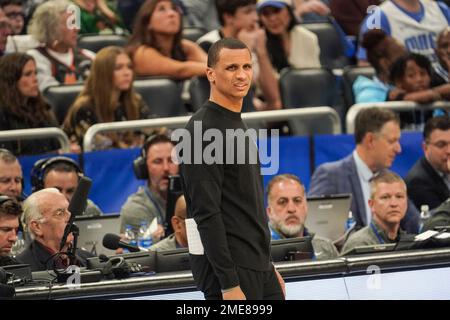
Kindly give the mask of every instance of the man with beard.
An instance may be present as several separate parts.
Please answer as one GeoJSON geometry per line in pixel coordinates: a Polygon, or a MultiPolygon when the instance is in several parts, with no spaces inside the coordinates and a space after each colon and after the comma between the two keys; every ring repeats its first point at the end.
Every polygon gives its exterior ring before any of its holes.
{"type": "Polygon", "coordinates": [[[141,156],[135,162],[135,173],[139,179],[147,179],[146,185],[139,187],[137,192],[129,196],[122,208],[120,213],[121,217],[121,233],[124,233],[127,225],[131,226],[134,230],[138,230],[142,222],[146,222],[148,226],[157,217],[158,227],[156,231],[152,233],[153,243],[159,241],[164,235],[164,225],[166,222],[165,212],[169,182],[169,176],[178,174],[178,165],[172,162],[171,153],[174,146],[169,137],[163,134],[156,134],[150,136],[146,141],[143,147],[141,156]]]}
{"type": "Polygon", "coordinates": [[[321,260],[331,259],[338,257],[338,252],[336,248],[330,240],[316,236],[309,230],[305,226],[308,210],[306,195],[304,186],[297,176],[289,174],[282,174],[272,178],[267,187],[267,196],[268,204],[266,211],[269,218],[269,224],[272,240],[277,240],[287,238],[303,237],[308,236],[312,237],[312,243],[314,251],[314,259],[321,260]]]}

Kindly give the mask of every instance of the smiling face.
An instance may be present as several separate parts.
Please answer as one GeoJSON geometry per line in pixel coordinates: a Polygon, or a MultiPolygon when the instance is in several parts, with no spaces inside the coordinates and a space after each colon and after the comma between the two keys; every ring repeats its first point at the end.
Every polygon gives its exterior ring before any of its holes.
{"type": "Polygon", "coordinates": [[[287,7],[279,8],[270,6],[266,6],[261,10],[260,15],[261,21],[262,23],[269,33],[276,35],[280,35],[287,32],[289,26],[291,22],[291,17],[287,7]]]}
{"type": "Polygon", "coordinates": [[[225,107],[232,105],[241,107],[243,98],[246,96],[251,85],[253,75],[251,55],[248,49],[233,49],[223,48],[219,53],[219,57],[215,66],[207,68],[207,77],[211,84],[211,96],[215,102],[225,107]]]}
{"type": "Polygon", "coordinates": [[[429,89],[431,80],[430,76],[427,71],[427,70],[421,67],[413,60],[409,60],[407,63],[405,73],[403,78],[398,80],[396,86],[408,92],[414,92],[429,89]]]}
{"type": "Polygon", "coordinates": [[[377,183],[374,190],[373,189],[371,199],[369,199],[369,203],[374,219],[379,223],[383,225],[393,225],[400,224],[400,222],[406,214],[407,204],[407,197],[405,184],[399,181],[390,183],[382,182],[377,183]]]}
{"type": "Polygon", "coordinates": [[[268,196],[268,206],[266,210],[271,224],[286,237],[293,237],[302,236],[307,214],[307,203],[304,188],[297,182],[293,180],[287,179],[285,180],[280,180],[273,185],[268,196]]]}

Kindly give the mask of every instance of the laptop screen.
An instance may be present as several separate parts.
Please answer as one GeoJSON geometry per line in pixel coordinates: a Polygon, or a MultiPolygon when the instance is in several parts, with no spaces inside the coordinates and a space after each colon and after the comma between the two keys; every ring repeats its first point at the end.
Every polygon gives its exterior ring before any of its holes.
{"type": "Polygon", "coordinates": [[[113,250],[106,249],[102,244],[104,235],[108,233],[119,234],[120,232],[120,215],[116,214],[109,215],[106,215],[94,217],[85,217],[81,216],[75,218],[75,223],[79,229],[78,247],[97,255],[101,254],[110,255],[116,254],[113,250]]]}
{"type": "Polygon", "coordinates": [[[327,238],[332,241],[336,240],[345,233],[345,224],[348,217],[349,211],[351,204],[351,194],[338,194],[334,195],[330,195],[317,197],[310,197],[307,199],[308,205],[308,215],[306,221],[306,225],[310,231],[319,236],[327,238]]]}

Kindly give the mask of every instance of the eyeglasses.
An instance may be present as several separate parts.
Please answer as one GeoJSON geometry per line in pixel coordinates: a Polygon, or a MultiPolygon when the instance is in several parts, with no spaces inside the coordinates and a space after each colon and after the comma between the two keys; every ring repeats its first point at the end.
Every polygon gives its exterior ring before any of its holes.
{"type": "Polygon", "coordinates": [[[63,208],[58,208],[60,209],[56,209],[52,214],[52,216],[60,220],[66,218],[70,216],[70,214],[68,210],[63,208]]]}
{"type": "Polygon", "coordinates": [[[443,149],[447,147],[450,143],[450,141],[445,141],[441,140],[433,143],[429,142],[426,143],[433,146],[439,149],[443,149]]]}

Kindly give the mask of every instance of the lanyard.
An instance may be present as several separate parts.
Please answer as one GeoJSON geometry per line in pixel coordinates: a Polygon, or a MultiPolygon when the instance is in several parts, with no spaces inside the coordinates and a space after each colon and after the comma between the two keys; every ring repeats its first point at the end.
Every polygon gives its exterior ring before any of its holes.
{"type": "MultiPolygon", "coordinates": [[[[144,188],[146,194],[158,212],[158,223],[163,224],[164,226],[163,215],[162,211],[158,203],[154,198],[151,193],[148,187],[148,185],[145,185],[144,188]]],[[[151,221],[150,222],[151,224],[151,221]]]]}
{"type": "Polygon", "coordinates": [[[370,224],[370,225],[372,229],[372,230],[375,234],[380,244],[384,244],[385,242],[382,238],[380,234],[378,232],[374,224],[373,223],[372,221],[370,224]]]}

